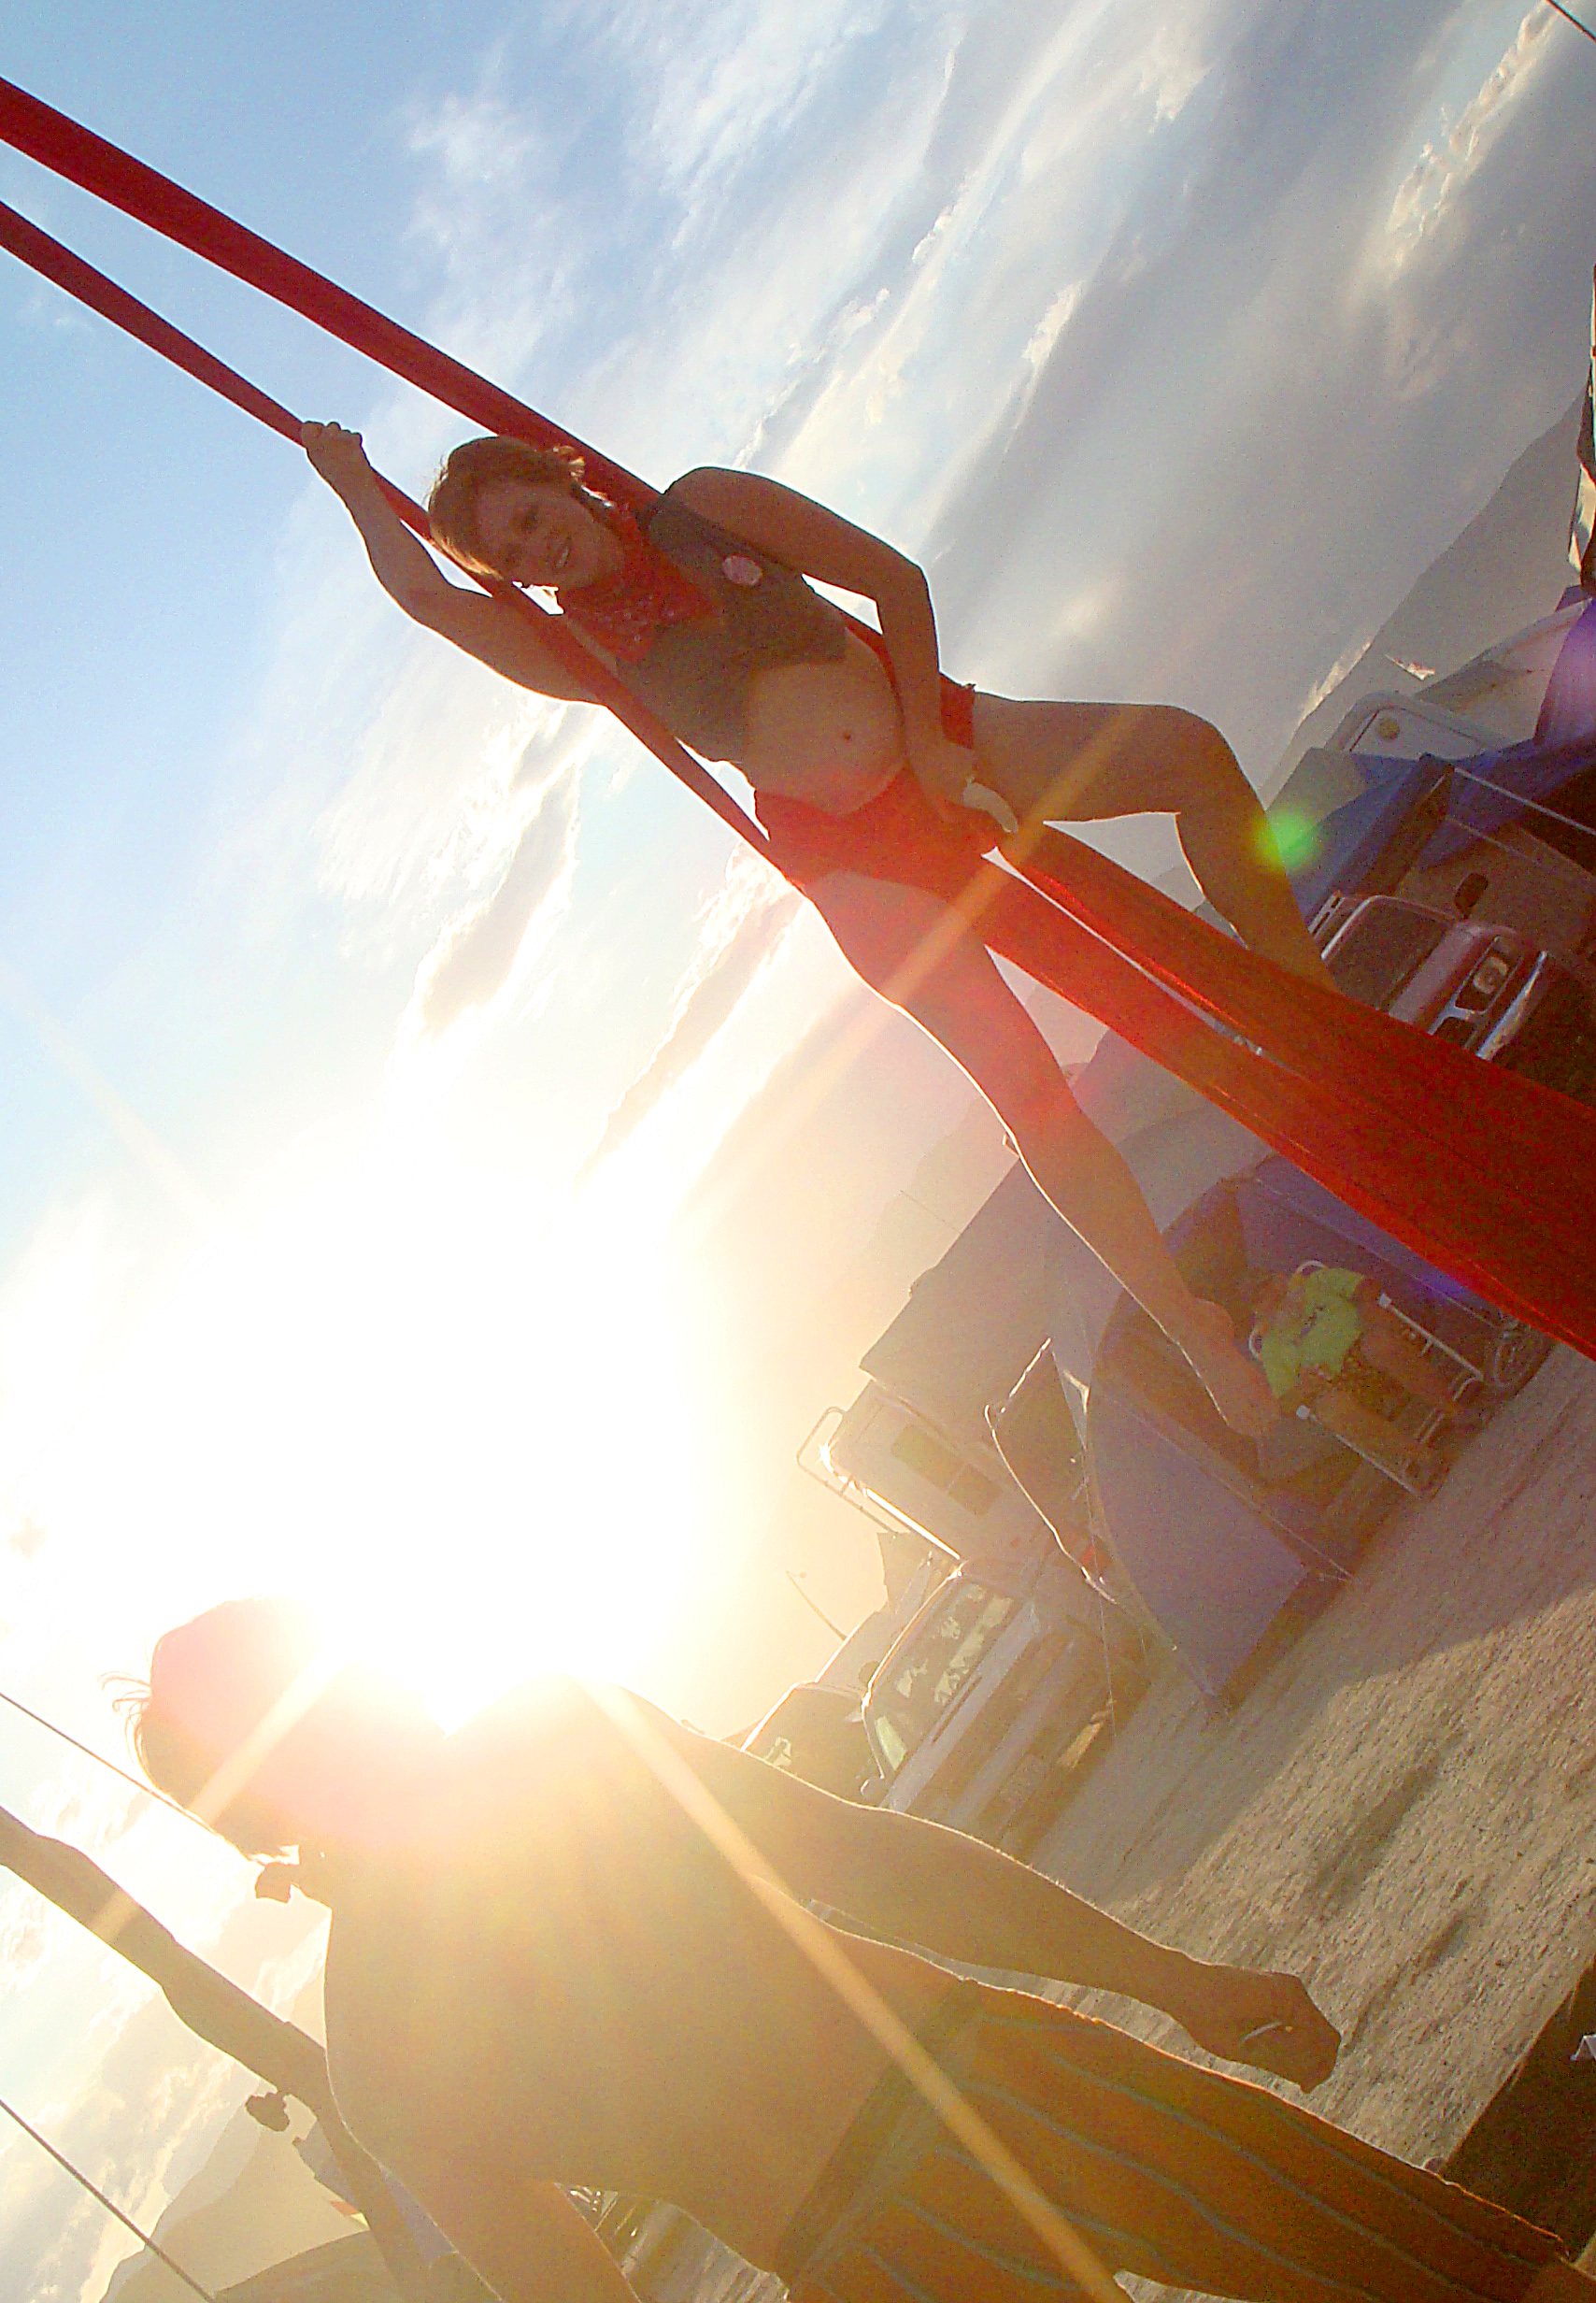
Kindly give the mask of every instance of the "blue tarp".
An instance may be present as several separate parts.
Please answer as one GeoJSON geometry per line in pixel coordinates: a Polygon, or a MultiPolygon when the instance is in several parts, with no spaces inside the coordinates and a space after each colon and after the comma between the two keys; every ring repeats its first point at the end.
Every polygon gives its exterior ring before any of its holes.
{"type": "Polygon", "coordinates": [[[1428,758],[1416,763],[1361,758],[1359,765],[1370,777],[1369,789],[1325,818],[1314,830],[1312,854],[1290,875],[1301,910],[1310,922],[1333,890],[1361,888],[1372,866],[1435,779],[1442,764],[1428,758]]]}
{"type": "Polygon", "coordinates": [[[1092,1468],[1106,1519],[1112,1549],[1148,1611],[1174,1644],[1198,1686],[1217,1696],[1253,1653],[1276,1616],[1305,1581],[1310,1570],[1264,1510],[1214,1476],[1203,1476],[1183,1436],[1163,1429],[1129,1391],[1110,1383],[1092,1395],[1090,1423],[1092,1468]]]}
{"type": "MultiPolygon", "coordinates": [[[[1428,756],[1415,763],[1361,757],[1359,765],[1371,780],[1368,790],[1332,812],[1316,829],[1313,857],[1290,876],[1305,918],[1311,919],[1332,890],[1358,891],[1375,860],[1438,775],[1451,771],[1446,814],[1421,852],[1424,864],[1441,862],[1475,840],[1517,822],[1534,832],[1537,805],[1555,805],[1559,792],[1574,779],[1596,768],[1596,734],[1554,746],[1528,742],[1449,762],[1428,756]]],[[[1591,831],[1589,868],[1596,869],[1596,831],[1591,831]]]]}
{"type": "Polygon", "coordinates": [[[1591,599],[1570,631],[1558,656],[1543,701],[1534,734],[1536,744],[1551,747],[1580,740],[1596,733],[1596,599],[1591,599]]]}

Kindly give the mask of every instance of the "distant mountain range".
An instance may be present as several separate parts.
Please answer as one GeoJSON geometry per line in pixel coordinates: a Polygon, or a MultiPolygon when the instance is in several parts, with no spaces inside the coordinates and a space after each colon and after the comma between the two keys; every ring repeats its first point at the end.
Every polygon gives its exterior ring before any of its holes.
{"type": "Polygon", "coordinates": [[[1325,742],[1350,706],[1364,694],[1391,688],[1403,693],[1413,683],[1403,668],[1412,665],[1441,673],[1453,669],[1550,611],[1575,575],[1567,555],[1567,536],[1576,479],[1575,440],[1584,394],[1517,459],[1484,508],[1419,579],[1351,665],[1341,673],[1301,723],[1263,791],[1267,798],[1276,790],[1305,750],[1325,742]]]}

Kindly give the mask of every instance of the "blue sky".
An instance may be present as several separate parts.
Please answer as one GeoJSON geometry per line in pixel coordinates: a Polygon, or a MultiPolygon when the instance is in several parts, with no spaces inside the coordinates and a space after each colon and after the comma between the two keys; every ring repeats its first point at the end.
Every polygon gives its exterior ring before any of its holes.
{"type": "MultiPolygon", "coordinates": [[[[546,1659],[624,1671],[675,1708],[729,1728],[819,1658],[756,1487],[726,1488],[712,1448],[665,1245],[675,1207],[770,1070],[849,989],[821,930],[619,734],[514,694],[406,624],[376,594],[343,515],[288,448],[10,268],[0,272],[0,399],[7,412],[7,542],[0,555],[0,1681],[103,1744],[112,1732],[97,1673],[139,1663],[162,1624],[238,1586],[300,1580],[456,1710],[546,1659]]],[[[662,480],[697,461],[749,462],[823,496],[927,560],[951,670],[1010,692],[1173,696],[1214,715],[1261,777],[1333,668],[1356,651],[1578,384],[1596,222],[1587,141],[1596,54],[1541,7],[1421,0],[1381,20],[1292,0],[706,0],[706,5],[119,10],[64,0],[7,24],[0,67],[662,480]]],[[[236,2085],[202,2058],[162,2092],[176,2045],[107,1964],[46,1929],[17,1894],[0,1896],[0,1967],[31,2012],[0,2037],[0,2083],[151,2212],[236,2085]],[[117,2088],[84,2092],[107,2052],[117,2088]]],[[[310,331],[4,153],[0,192],[302,411],[362,424],[382,465],[417,492],[458,425],[310,331]]],[[[236,1916],[247,1876],[0,1725],[0,1796],[93,1842],[194,1939],[223,1942],[241,1980],[286,1993],[303,1953],[236,1916]]],[[[0,2298],[96,2296],[117,2245],[0,2137],[0,2298]]],[[[816,1264],[872,1214],[837,1183],[816,1264]]],[[[826,1553],[843,1595],[868,1604],[870,1571],[826,1553]]],[[[823,1399],[782,1403],[801,1432],[823,1399]]]]}

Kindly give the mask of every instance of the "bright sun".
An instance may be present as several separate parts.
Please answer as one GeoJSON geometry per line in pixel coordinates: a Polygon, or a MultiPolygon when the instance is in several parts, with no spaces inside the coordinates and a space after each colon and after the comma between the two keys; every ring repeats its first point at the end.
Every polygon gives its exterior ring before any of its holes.
{"type": "Polygon", "coordinates": [[[699,1519],[678,1381],[680,1355],[648,1223],[615,1205],[564,1204],[552,1222],[512,1179],[469,1169],[444,1152],[386,1147],[267,1212],[251,1230],[218,1236],[193,1252],[107,1382],[93,1462],[82,1461],[72,1501],[85,1532],[115,1526],[158,1566],[162,1600],[181,1614],[230,1592],[292,1587],[315,1600],[333,1635],[415,1681],[449,1724],[522,1678],[551,1668],[637,1679],[676,1630],[699,1519]]]}

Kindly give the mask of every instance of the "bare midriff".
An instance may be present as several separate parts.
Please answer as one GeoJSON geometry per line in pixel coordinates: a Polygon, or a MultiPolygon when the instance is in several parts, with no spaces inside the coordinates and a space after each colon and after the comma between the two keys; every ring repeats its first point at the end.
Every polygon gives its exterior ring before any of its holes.
{"type": "Polygon", "coordinates": [[[903,721],[897,696],[881,660],[867,644],[849,632],[843,655],[835,661],[769,666],[753,674],[748,698],[748,739],[736,764],[756,789],[806,803],[836,816],[851,813],[885,790],[905,765],[903,721]]]}

